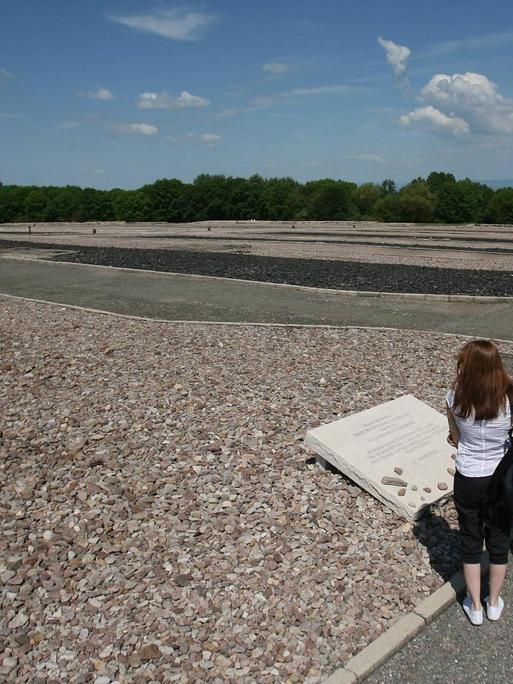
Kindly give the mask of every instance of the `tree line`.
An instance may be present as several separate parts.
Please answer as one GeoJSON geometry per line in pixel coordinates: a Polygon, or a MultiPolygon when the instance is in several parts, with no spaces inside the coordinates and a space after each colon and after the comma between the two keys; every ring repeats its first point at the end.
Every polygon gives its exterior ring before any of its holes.
{"type": "Polygon", "coordinates": [[[324,179],[301,183],[291,178],[264,178],[258,175],[245,178],[202,174],[189,184],[176,179],[161,179],[135,190],[82,188],[77,186],[27,186],[0,184],[0,223],[17,222],[145,221],[152,222],[185,222],[211,220],[376,220],[388,222],[493,223],[513,223],[513,188],[494,189],[469,179],[457,180],[451,173],[433,172],[426,178],[416,178],[399,190],[393,180],[387,179],[380,184],[366,183],[360,185],[342,180],[324,179]]]}

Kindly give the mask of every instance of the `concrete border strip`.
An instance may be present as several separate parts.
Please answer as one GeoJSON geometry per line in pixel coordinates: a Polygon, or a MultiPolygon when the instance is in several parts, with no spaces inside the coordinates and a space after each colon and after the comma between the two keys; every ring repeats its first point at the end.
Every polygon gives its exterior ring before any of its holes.
{"type": "MultiPolygon", "coordinates": [[[[341,325],[294,323],[279,323],[236,321],[182,320],[177,320],[145,317],[126,314],[76,305],[9,294],[0,292],[0,297],[27,301],[83,311],[90,313],[117,317],[125,319],[168,324],[173,325],[199,325],[222,326],[256,327],[273,328],[312,329],[341,330],[370,330],[400,332],[423,333],[433,334],[450,337],[458,337],[469,340],[476,339],[475,335],[470,335],[432,330],[421,330],[405,328],[396,328],[383,326],[341,325]]],[[[495,342],[513,344],[513,340],[493,338],[495,342]]]]}
{"type": "Polygon", "coordinates": [[[132,273],[142,273],[166,276],[206,279],[234,283],[240,283],[260,285],[264,285],[269,287],[282,288],[333,295],[340,295],[350,297],[403,299],[427,301],[442,301],[466,303],[507,303],[513,301],[513,296],[463,295],[449,294],[412,293],[369,291],[331,289],[273,282],[205,275],[131,268],[75,262],[55,261],[48,259],[41,259],[23,256],[1,255],[2,259],[25,261],[71,267],[84,267],[100,269],[108,269],[132,273]]]}
{"type": "MultiPolygon", "coordinates": [[[[410,612],[402,616],[388,629],[371,643],[350,659],[343,667],[338,669],[324,680],[324,684],[360,684],[379,667],[420,632],[441,613],[456,601],[465,591],[465,583],[463,574],[460,570],[448,581],[432,594],[422,601],[410,612]]],[[[481,568],[482,576],[488,571],[489,562],[485,553],[481,568]]]]}

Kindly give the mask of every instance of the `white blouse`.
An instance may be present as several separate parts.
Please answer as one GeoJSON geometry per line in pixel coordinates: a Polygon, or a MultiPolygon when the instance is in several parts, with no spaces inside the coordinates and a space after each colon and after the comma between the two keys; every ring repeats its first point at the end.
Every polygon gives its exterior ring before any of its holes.
{"type": "Polygon", "coordinates": [[[475,420],[472,415],[465,419],[457,415],[454,411],[454,390],[448,390],[446,397],[446,402],[456,422],[460,435],[455,465],[458,472],[467,477],[484,477],[492,474],[509,447],[508,431],[511,425],[511,413],[509,401],[505,402],[504,410],[496,418],[488,420],[475,420]]]}

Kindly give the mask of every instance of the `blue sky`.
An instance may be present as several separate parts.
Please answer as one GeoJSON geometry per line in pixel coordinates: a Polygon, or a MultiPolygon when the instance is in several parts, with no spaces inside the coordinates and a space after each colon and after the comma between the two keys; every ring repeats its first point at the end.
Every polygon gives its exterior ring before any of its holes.
{"type": "Polygon", "coordinates": [[[191,180],[200,173],[238,175],[291,176],[300,180],[331,177],[363,182],[392,177],[399,182],[440,169],[478,179],[513,178],[513,8],[510,0],[475,1],[332,0],[220,0],[200,3],[130,0],[0,0],[0,178],[4,183],[72,185],[133,188],[163,177],[191,180]]]}

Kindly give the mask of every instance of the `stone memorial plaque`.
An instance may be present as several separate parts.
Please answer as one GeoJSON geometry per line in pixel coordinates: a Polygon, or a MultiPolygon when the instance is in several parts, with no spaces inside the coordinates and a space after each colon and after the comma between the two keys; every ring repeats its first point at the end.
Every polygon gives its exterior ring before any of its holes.
{"type": "Polygon", "coordinates": [[[305,444],[310,447],[320,456],[400,515],[409,519],[417,518],[424,508],[452,493],[455,449],[446,442],[448,428],[447,417],[410,394],[308,431],[305,444]]]}

